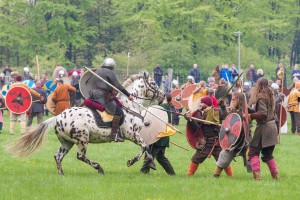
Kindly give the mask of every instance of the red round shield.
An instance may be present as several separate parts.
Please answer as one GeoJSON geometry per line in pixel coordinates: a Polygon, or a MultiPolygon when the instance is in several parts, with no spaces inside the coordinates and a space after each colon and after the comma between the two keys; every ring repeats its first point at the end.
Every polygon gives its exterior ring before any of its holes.
{"type": "MultiPolygon", "coordinates": [[[[192,148],[196,149],[197,145],[198,146],[200,139],[204,139],[203,136],[202,129],[200,128],[196,129],[198,130],[193,130],[195,129],[187,123],[186,128],[186,136],[188,143],[192,148]]],[[[192,116],[193,118],[197,113],[197,111],[193,113],[192,116]]]]}
{"type": "Polygon", "coordinates": [[[287,112],[285,108],[280,104],[279,103],[279,107],[276,113],[279,121],[280,120],[281,120],[280,123],[281,128],[286,122],[287,118],[287,112]]]}
{"type": "Polygon", "coordinates": [[[170,93],[172,97],[172,104],[174,105],[175,109],[180,109],[184,106],[181,104],[181,96],[182,90],[178,89],[175,89],[170,93]]]}
{"type": "Polygon", "coordinates": [[[236,143],[237,143],[240,136],[242,125],[241,119],[239,115],[236,113],[230,113],[223,122],[222,125],[221,129],[219,133],[219,138],[220,146],[225,150],[231,150],[235,148],[236,143]]]}
{"type": "Polygon", "coordinates": [[[192,84],[194,85],[190,85],[186,87],[185,88],[182,93],[181,98],[181,103],[182,103],[184,107],[188,109],[188,102],[191,95],[193,94],[194,90],[196,90],[197,86],[197,84],[192,84]]]}
{"type": "Polygon", "coordinates": [[[18,87],[14,87],[9,90],[6,95],[5,102],[8,109],[12,112],[16,114],[21,114],[27,111],[30,107],[32,103],[32,98],[30,92],[25,88],[21,86],[16,86],[18,87]]]}

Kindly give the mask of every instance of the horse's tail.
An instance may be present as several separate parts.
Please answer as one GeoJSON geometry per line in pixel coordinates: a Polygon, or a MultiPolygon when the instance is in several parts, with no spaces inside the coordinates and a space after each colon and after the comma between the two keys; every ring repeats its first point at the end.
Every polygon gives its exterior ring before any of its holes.
{"type": "Polygon", "coordinates": [[[40,147],[49,131],[49,128],[53,126],[56,119],[56,116],[52,117],[47,120],[36,126],[31,128],[25,132],[25,134],[15,140],[11,141],[6,147],[6,151],[7,151],[17,157],[26,157],[32,154],[40,147]]]}

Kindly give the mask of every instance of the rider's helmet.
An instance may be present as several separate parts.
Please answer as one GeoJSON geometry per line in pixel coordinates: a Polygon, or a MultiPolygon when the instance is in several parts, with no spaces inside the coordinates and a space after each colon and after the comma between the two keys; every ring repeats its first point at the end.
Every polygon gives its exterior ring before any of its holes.
{"type": "Polygon", "coordinates": [[[111,58],[107,58],[104,60],[103,67],[114,68],[115,65],[115,61],[111,58]]]}

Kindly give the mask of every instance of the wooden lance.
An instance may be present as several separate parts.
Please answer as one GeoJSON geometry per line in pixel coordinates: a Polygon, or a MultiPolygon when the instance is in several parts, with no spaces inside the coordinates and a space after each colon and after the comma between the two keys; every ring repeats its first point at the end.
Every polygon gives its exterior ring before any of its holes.
{"type": "MultiPolygon", "coordinates": [[[[136,102],[132,101],[134,103],[140,107],[144,109],[158,119],[162,122],[169,126],[173,129],[182,134],[182,132],[170,124],[167,123],[162,119],[158,116],[156,115],[152,112],[142,105],[136,102]]],[[[85,69],[92,73],[94,75],[101,80],[114,89],[124,96],[127,96],[124,93],[114,86],[100,76],[94,72],[90,69],[86,67],[85,68],[85,69]]]]}

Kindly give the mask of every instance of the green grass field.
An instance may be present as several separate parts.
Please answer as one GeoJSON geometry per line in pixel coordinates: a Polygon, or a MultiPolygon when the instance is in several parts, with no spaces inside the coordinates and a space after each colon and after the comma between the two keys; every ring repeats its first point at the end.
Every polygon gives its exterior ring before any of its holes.
{"type": "MultiPolygon", "coordinates": [[[[72,149],[63,161],[64,176],[59,176],[56,169],[56,165],[53,157],[60,145],[52,129],[41,149],[31,157],[23,159],[17,159],[12,157],[4,151],[4,147],[7,142],[19,136],[19,132],[13,136],[9,136],[9,120],[5,113],[4,128],[0,137],[0,170],[0,200],[13,199],[116,199],[139,199],[152,200],[175,199],[298,199],[300,195],[300,158],[300,136],[289,133],[281,136],[281,144],[277,145],[274,153],[279,169],[280,180],[276,181],[271,178],[266,164],[262,163],[262,181],[257,182],[252,180],[252,174],[247,173],[240,156],[232,164],[234,171],[234,178],[228,178],[223,174],[219,179],[213,178],[213,171],[216,163],[213,158],[207,160],[200,166],[193,177],[185,176],[194,150],[187,144],[185,136],[177,134],[171,137],[171,141],[187,147],[189,151],[183,150],[171,144],[170,148],[166,152],[167,156],[175,169],[177,176],[168,176],[157,162],[157,171],[152,171],[147,175],[141,174],[139,170],[142,164],[142,160],[128,168],[126,164],[127,160],[132,158],[141,150],[138,146],[128,141],[124,143],[110,144],[90,144],[87,154],[90,159],[99,162],[105,171],[105,175],[100,175],[90,166],[76,159],[76,146],[72,149]]],[[[185,120],[181,119],[180,129],[184,133],[185,120]]]]}

